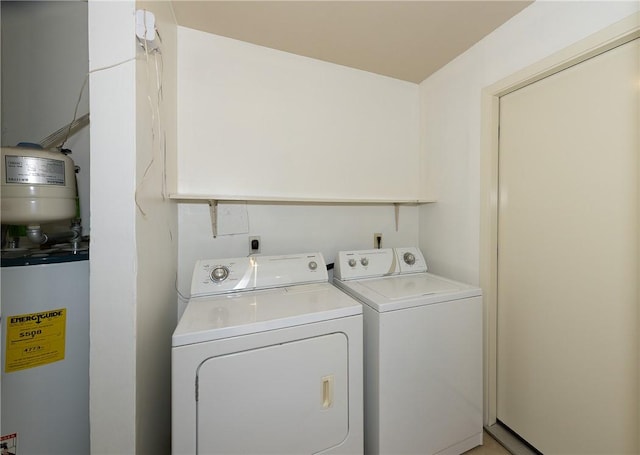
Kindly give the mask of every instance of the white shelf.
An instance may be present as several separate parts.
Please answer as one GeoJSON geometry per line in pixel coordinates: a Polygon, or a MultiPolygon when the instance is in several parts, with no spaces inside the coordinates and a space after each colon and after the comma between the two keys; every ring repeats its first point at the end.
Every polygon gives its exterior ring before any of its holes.
{"type": "Polygon", "coordinates": [[[316,198],[294,197],[278,197],[266,196],[244,195],[214,195],[192,194],[170,194],[169,198],[176,201],[195,202],[200,201],[204,202],[211,201],[223,202],[230,201],[262,202],[283,203],[324,204],[401,204],[405,205],[414,204],[422,204],[435,202],[435,199],[388,199],[378,198],[374,199],[354,198],[316,198]]]}

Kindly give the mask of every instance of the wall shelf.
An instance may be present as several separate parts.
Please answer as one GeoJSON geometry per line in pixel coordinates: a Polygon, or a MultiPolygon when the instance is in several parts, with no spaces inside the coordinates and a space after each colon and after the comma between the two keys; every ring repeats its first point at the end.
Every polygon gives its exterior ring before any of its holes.
{"type": "Polygon", "coordinates": [[[435,199],[407,199],[361,198],[316,198],[294,197],[283,197],[244,195],[233,196],[227,195],[180,194],[176,193],[174,194],[169,194],[169,199],[186,202],[207,202],[211,201],[226,202],[246,202],[269,203],[313,204],[350,204],[357,205],[380,204],[416,205],[435,202],[435,199]]]}
{"type": "Polygon", "coordinates": [[[397,200],[385,199],[319,198],[274,197],[256,196],[203,195],[186,194],[170,194],[169,199],[179,202],[204,203],[208,204],[210,208],[211,224],[214,239],[218,234],[218,204],[221,202],[245,202],[275,204],[318,205],[334,205],[338,204],[353,205],[394,205],[395,228],[397,232],[399,225],[399,209],[400,205],[417,205],[435,202],[435,200],[425,200],[415,199],[397,200]]]}

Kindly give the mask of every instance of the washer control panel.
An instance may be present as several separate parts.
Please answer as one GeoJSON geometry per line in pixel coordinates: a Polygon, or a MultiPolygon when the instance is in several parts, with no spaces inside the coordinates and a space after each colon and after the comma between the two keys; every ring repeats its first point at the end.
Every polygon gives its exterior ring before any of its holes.
{"type": "Polygon", "coordinates": [[[427,264],[419,248],[415,247],[407,247],[405,248],[395,248],[394,250],[399,268],[399,273],[404,273],[427,272],[427,264]]]}
{"type": "Polygon", "coordinates": [[[196,262],[192,278],[191,291],[191,297],[211,295],[247,290],[271,288],[299,284],[322,282],[328,282],[328,275],[325,261],[321,253],[310,253],[275,256],[251,256],[247,257],[201,260],[196,262]]]}
{"type": "Polygon", "coordinates": [[[339,252],[335,265],[334,275],[337,279],[346,280],[386,276],[407,273],[427,272],[427,267],[426,262],[420,250],[416,247],[406,247],[404,248],[391,248],[367,250],[347,251],[343,251],[339,252]]]}

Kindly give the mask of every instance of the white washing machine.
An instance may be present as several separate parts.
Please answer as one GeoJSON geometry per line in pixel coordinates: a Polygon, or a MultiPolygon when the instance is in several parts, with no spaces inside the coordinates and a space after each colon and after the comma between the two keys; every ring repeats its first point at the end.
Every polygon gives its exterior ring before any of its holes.
{"type": "Polygon", "coordinates": [[[364,304],[365,424],[365,454],[459,454],[481,444],[483,427],[482,400],[482,300],[481,289],[430,274],[423,256],[417,247],[340,252],[335,265],[334,284],[364,304]]]}
{"type": "Polygon", "coordinates": [[[280,256],[261,256],[197,261],[194,269],[190,300],[172,337],[172,454],[363,454],[363,398],[362,305],[330,284],[324,259],[320,253],[280,256]]]}

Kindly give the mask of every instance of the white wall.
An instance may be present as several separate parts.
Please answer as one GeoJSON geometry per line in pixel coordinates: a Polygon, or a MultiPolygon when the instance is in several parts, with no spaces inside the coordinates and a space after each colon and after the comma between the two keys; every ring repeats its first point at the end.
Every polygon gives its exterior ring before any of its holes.
{"type": "Polygon", "coordinates": [[[481,93],[482,89],[639,10],[640,4],[634,1],[620,2],[555,2],[537,1],[452,62],[421,83],[425,154],[432,170],[431,176],[436,184],[438,203],[420,207],[420,246],[429,260],[432,271],[475,284],[479,283],[479,262],[481,93]]]}
{"type": "Polygon", "coordinates": [[[145,454],[169,453],[171,442],[171,336],[176,324],[176,297],[175,286],[177,263],[178,231],[176,203],[164,197],[165,149],[176,150],[176,80],[177,76],[176,53],[176,26],[170,2],[137,2],[136,9],[145,9],[155,14],[156,26],[162,35],[162,44],[157,39],[146,52],[138,53],[136,72],[137,121],[136,210],[137,285],[136,351],[136,453],[145,454]]]}
{"type": "MultiPolygon", "coordinates": [[[[20,142],[37,143],[52,133],[70,123],[88,70],[87,15],[87,3],[75,1],[33,1],[27,2],[2,2],[3,17],[2,28],[2,130],[1,145],[13,146],[20,142]]],[[[77,175],[81,214],[83,221],[83,233],[88,235],[90,226],[89,171],[90,166],[89,149],[89,128],[85,128],[68,140],[64,147],[72,150],[71,159],[82,169],[77,175]]],[[[89,109],[89,89],[85,86],[76,117],[86,114],[89,109]]]]}
{"type": "MultiPolygon", "coordinates": [[[[189,29],[178,26],[179,48],[178,78],[179,120],[177,189],[179,194],[241,195],[337,199],[362,198],[386,200],[417,199],[424,194],[419,167],[419,94],[418,85],[189,29]]],[[[418,239],[417,206],[400,205],[397,232],[393,204],[365,205],[266,203],[220,203],[219,208],[219,237],[213,238],[208,204],[201,202],[179,204],[179,292],[188,298],[193,265],[197,259],[245,256],[249,254],[249,236],[261,236],[263,255],[321,251],[328,263],[333,262],[338,250],[374,248],[373,233],[383,233],[383,247],[415,245],[418,239]]]]}
{"type": "Polygon", "coordinates": [[[92,232],[91,275],[91,449],[95,454],[168,453],[170,445],[170,341],[175,322],[175,282],[177,258],[177,219],[175,203],[163,197],[164,147],[175,149],[176,137],[176,54],[175,21],[168,2],[136,3],[129,1],[105,2],[89,1],[89,51],[91,66],[91,84],[92,214],[95,221],[92,232]],[[162,54],[146,54],[136,42],[134,14],[137,7],[150,9],[157,14],[157,25],[163,36],[162,54]],[[164,95],[162,103],[157,99],[160,86],[164,95]]]}
{"type": "Polygon", "coordinates": [[[90,109],[91,115],[91,206],[92,220],[90,274],[90,411],[91,449],[94,454],[132,453],[136,445],[136,305],[137,291],[136,287],[137,263],[135,227],[136,133],[135,40],[133,34],[134,3],[130,1],[105,2],[89,0],[90,109]]]}
{"type": "Polygon", "coordinates": [[[179,26],[179,93],[178,114],[180,119],[177,194],[308,198],[324,200],[340,199],[415,200],[424,197],[420,179],[418,85],[411,83],[247,43],[179,26]]]}

